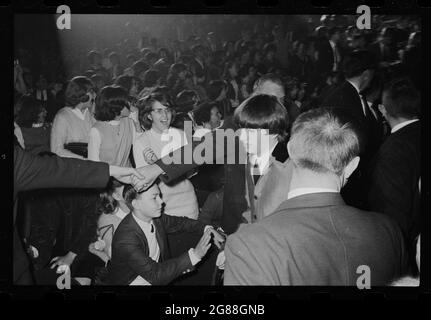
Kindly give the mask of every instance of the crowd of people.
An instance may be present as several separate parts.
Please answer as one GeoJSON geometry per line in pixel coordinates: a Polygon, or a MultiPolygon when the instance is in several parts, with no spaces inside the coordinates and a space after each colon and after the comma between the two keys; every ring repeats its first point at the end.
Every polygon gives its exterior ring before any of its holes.
{"type": "Polygon", "coordinates": [[[174,37],[130,36],[126,41],[86,50],[86,56],[74,56],[75,65],[56,63],[33,75],[31,60],[21,56],[15,60],[14,77],[15,189],[17,194],[14,248],[14,284],[55,284],[59,273],[69,268],[75,285],[163,285],[167,284],[238,285],[356,285],[357,269],[361,264],[371,267],[371,285],[388,285],[404,276],[418,277],[417,246],[420,233],[420,108],[421,36],[419,19],[414,17],[378,17],[372,30],[357,30],[353,16],[323,16],[317,21],[297,21],[289,24],[289,17],[271,20],[260,17],[241,19],[241,25],[232,17],[214,18],[178,26],[174,37]],[[188,163],[169,163],[167,157],[182,158],[190,146],[194,150],[204,146],[214,150],[213,159],[203,164],[193,159],[188,163]],[[233,151],[225,152],[224,139],[217,139],[217,132],[239,131],[233,151]],[[225,161],[229,152],[237,153],[242,151],[247,155],[245,163],[225,161]],[[21,188],[28,176],[45,181],[21,188]]]}

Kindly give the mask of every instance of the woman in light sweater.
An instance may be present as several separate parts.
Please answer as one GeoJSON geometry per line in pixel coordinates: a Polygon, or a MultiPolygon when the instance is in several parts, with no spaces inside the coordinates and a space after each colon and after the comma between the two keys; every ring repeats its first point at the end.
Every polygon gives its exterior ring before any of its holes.
{"type": "Polygon", "coordinates": [[[61,157],[66,157],[84,159],[84,157],[66,149],[65,146],[70,143],[88,143],[90,130],[95,122],[95,120],[90,111],[94,104],[96,96],[93,83],[86,77],[79,76],[72,79],[67,86],[65,94],[66,106],[58,111],[54,119],[51,134],[51,151],[61,157]]]}
{"type": "MultiPolygon", "coordinates": [[[[137,168],[153,163],[171,152],[187,144],[187,139],[185,133],[179,129],[171,127],[173,112],[171,101],[169,95],[159,92],[154,92],[146,98],[140,100],[138,105],[139,113],[139,119],[142,125],[146,130],[135,142],[133,146],[133,154],[137,168]]],[[[163,199],[166,205],[164,212],[169,215],[178,216],[184,216],[196,220],[199,212],[196,195],[193,186],[189,180],[185,179],[172,185],[167,185],[162,182],[159,185],[163,199]]]]}
{"type": "Polygon", "coordinates": [[[137,130],[142,131],[139,125],[135,126],[133,120],[129,118],[130,110],[129,96],[126,90],[119,86],[106,86],[101,91],[96,100],[96,112],[95,117],[97,121],[91,129],[88,148],[88,159],[94,161],[102,161],[113,165],[130,167],[131,165],[129,158],[133,142],[137,135],[137,130]]]}

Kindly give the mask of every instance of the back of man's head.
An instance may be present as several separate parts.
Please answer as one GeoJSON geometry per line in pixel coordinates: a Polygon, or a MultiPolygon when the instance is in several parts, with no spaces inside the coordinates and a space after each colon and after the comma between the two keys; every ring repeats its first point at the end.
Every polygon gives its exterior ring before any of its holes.
{"type": "Polygon", "coordinates": [[[370,52],[366,50],[355,50],[349,54],[346,58],[343,63],[343,71],[346,79],[354,78],[360,76],[364,71],[369,70],[374,70],[376,67],[376,63],[374,55],[370,52]]]}
{"type": "Polygon", "coordinates": [[[417,118],[420,114],[421,97],[419,92],[410,80],[405,78],[400,78],[393,80],[386,85],[383,91],[383,104],[387,114],[391,117],[396,119],[399,118],[412,119],[417,118]]]}
{"type": "Polygon", "coordinates": [[[352,123],[342,116],[329,109],[320,108],[308,111],[298,116],[291,129],[291,135],[288,147],[290,157],[296,166],[302,169],[306,169],[318,173],[332,173],[340,176],[346,167],[353,159],[359,155],[360,147],[359,136],[356,129],[352,123]]]}

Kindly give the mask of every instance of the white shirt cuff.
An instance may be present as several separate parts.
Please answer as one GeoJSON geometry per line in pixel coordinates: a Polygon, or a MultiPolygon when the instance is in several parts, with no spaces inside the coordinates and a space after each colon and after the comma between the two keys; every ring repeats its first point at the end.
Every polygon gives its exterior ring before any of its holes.
{"type": "Polygon", "coordinates": [[[190,248],[188,252],[191,263],[193,266],[197,264],[201,259],[197,257],[195,253],[193,248],[190,248]]]}
{"type": "Polygon", "coordinates": [[[204,231],[205,232],[210,228],[214,229],[214,227],[210,225],[206,225],[208,226],[205,226],[204,231]]]}

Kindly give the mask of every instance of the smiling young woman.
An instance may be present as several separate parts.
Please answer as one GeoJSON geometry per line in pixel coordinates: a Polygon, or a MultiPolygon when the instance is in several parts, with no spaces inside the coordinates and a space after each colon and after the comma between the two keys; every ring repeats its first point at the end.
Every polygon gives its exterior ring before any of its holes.
{"type": "MultiPolygon", "coordinates": [[[[138,103],[140,125],[147,130],[135,141],[133,147],[133,154],[137,168],[147,165],[152,164],[159,159],[165,156],[170,152],[180,148],[188,143],[185,133],[179,129],[171,127],[171,123],[175,115],[171,101],[170,96],[164,93],[156,92],[142,99],[138,103]]],[[[165,204],[164,212],[169,215],[178,216],[185,216],[196,220],[199,212],[198,204],[194,188],[189,180],[183,179],[177,183],[169,186],[160,181],[159,185],[165,204]]]]}

